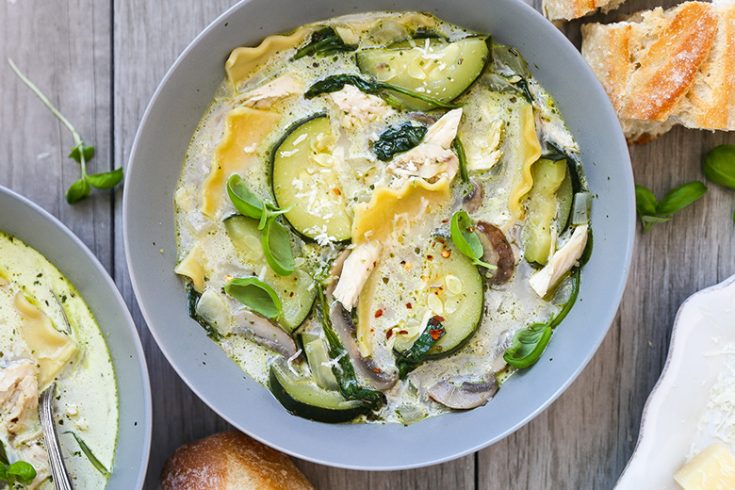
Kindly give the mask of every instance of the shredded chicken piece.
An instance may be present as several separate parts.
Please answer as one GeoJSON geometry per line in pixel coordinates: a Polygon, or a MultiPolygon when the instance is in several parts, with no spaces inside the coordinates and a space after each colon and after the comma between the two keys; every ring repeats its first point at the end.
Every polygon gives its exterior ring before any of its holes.
{"type": "Polygon", "coordinates": [[[346,259],[336,287],[332,295],[350,312],[356,305],[361,291],[364,285],[378,261],[382,248],[381,244],[375,241],[371,241],[357,246],[346,259]]]}
{"type": "Polygon", "coordinates": [[[292,75],[283,75],[245,94],[242,101],[244,105],[255,108],[268,108],[278,101],[291,96],[303,93],[304,89],[304,85],[302,80],[292,75]]]}
{"type": "Polygon", "coordinates": [[[368,122],[373,122],[383,118],[386,114],[392,110],[381,98],[374,95],[364,93],[352,85],[345,85],[343,89],[330,93],[330,97],[343,114],[341,121],[341,125],[347,129],[352,129],[368,122]]]}
{"type": "Polygon", "coordinates": [[[553,254],[546,265],[532,276],[529,281],[530,285],[541,298],[545,297],[552,288],[577,262],[582,255],[587,244],[588,230],[588,225],[583,225],[575,228],[574,232],[568,242],[553,254]]]}
{"type": "Polygon", "coordinates": [[[389,166],[390,170],[396,175],[411,176],[417,176],[429,182],[433,182],[445,176],[451,181],[459,169],[459,162],[457,156],[451,149],[452,143],[456,136],[462,114],[462,109],[455,109],[448,112],[429,128],[421,144],[406,152],[397,156],[389,166]]]}
{"type": "Polygon", "coordinates": [[[28,462],[36,468],[37,475],[33,482],[26,488],[34,489],[50,476],[48,458],[40,426],[38,405],[39,397],[39,390],[36,364],[30,359],[21,359],[10,363],[4,367],[0,367],[0,437],[6,443],[10,453],[16,454],[18,458],[28,462]]]}

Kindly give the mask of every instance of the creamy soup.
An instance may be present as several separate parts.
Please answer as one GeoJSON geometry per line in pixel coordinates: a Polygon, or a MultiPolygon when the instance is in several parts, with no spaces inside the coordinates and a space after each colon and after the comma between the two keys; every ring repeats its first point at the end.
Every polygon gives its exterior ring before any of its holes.
{"type": "Polygon", "coordinates": [[[554,331],[574,303],[579,286],[579,271],[588,253],[590,199],[577,145],[554,103],[515,49],[493,42],[489,34],[470,31],[427,14],[379,12],[331,19],[265,38],[258,46],[235,48],[225,64],[226,77],[192,137],[175,196],[179,262],[176,269],[187,285],[191,315],[247,374],[270,389],[285,408],[297,415],[325,422],[415,422],[429,416],[486,405],[509,374],[537,363],[554,331]]]}
{"type": "Polygon", "coordinates": [[[92,313],[73,285],[42,255],[16,238],[0,232],[0,439],[9,463],[24,461],[32,464],[38,476],[27,486],[31,488],[52,488],[48,458],[40,427],[39,402],[42,392],[47,389],[54,390],[53,409],[65,464],[76,488],[104,488],[107,480],[106,472],[112,469],[118,430],[118,404],[116,378],[107,345],[92,313]]]}

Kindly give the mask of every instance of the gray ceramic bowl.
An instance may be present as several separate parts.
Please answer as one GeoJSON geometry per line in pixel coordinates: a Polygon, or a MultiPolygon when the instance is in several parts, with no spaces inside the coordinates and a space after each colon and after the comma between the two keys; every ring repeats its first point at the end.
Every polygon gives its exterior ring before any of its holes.
{"type": "Polygon", "coordinates": [[[244,0],[217,19],[196,38],[174,64],[158,88],[140,126],[127,171],[123,214],[127,258],[135,292],[151,331],[165,355],[183,379],[214,410],[239,429],[276,448],[311,461],[341,467],[372,470],[408,468],[441,462],[472,452],[501,439],[528,422],[564,391],[589,361],[608,330],[617,309],[627,277],[634,238],[635,223],[633,181],[627,148],[614,112],[604,92],[576,49],[556,28],[528,6],[517,0],[378,0],[244,0]],[[180,280],[173,274],[176,258],[173,195],[189,139],[223,76],[223,64],[232,47],[257,44],[264,36],[324,18],[367,10],[425,10],[463,26],[493,34],[499,41],[519,48],[542,84],[554,95],[583,151],[590,186],[598,194],[592,214],[596,246],[591,260],[584,270],[580,300],[555,335],[541,361],[527,372],[513,377],[490,403],[480,409],[433,418],[407,427],[399,425],[330,425],[308,421],[288,414],[268,391],[244,375],[187,315],[186,297],[180,280]]]}
{"type": "Polygon", "coordinates": [[[77,288],[93,312],[107,341],[118,380],[119,408],[119,431],[113,472],[106,490],[129,490],[135,488],[142,488],[147,467],[151,441],[151,395],[147,368],[141,344],[133,321],[124,302],[115,285],[100,263],[89,250],[68,228],[47,212],[25,198],[5,188],[0,185],[0,230],[17,237],[41,253],[59,269],[77,288]]]}

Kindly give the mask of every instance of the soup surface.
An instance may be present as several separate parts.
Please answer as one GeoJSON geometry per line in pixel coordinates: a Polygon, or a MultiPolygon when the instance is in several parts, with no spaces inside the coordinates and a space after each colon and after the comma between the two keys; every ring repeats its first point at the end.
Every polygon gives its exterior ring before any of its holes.
{"type": "Polygon", "coordinates": [[[259,46],[234,49],[225,65],[226,77],[192,137],[175,196],[179,259],[176,270],[188,286],[190,313],[248,375],[268,387],[287,410],[320,421],[398,422],[406,424],[455,409],[471,409],[487,403],[510,373],[536,364],[554,331],[576,300],[580,270],[588,251],[590,199],[577,145],[550,96],[535,79],[517,50],[494,42],[488,34],[472,32],[421,12],[376,12],[326,20],[264,39],[259,46]]]}
{"type": "Polygon", "coordinates": [[[39,413],[40,396],[45,389],[54,389],[53,408],[64,461],[75,488],[104,488],[107,480],[105,472],[111,470],[117,441],[118,415],[117,385],[111,358],[104,338],[92,313],[76,289],[53,264],[35,250],[16,238],[0,232],[0,442],[4,448],[9,463],[24,461],[32,464],[37,474],[29,488],[53,489],[47,455],[40,426],[39,413]],[[89,456],[97,459],[99,470],[89,456]]]}

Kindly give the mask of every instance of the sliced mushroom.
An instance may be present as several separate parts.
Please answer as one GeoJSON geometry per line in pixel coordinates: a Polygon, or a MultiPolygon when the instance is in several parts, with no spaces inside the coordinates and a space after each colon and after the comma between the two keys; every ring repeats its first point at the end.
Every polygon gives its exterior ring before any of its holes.
{"type": "Polygon", "coordinates": [[[484,221],[479,221],[476,226],[481,241],[484,249],[483,261],[498,266],[494,275],[490,280],[490,284],[502,284],[510,280],[513,275],[516,263],[515,256],[511,246],[504,234],[498,227],[484,221]]]}
{"type": "Polygon", "coordinates": [[[460,382],[451,379],[449,380],[443,380],[431,387],[428,392],[430,397],[435,401],[453,409],[465,410],[475,408],[484,405],[497,392],[498,388],[495,382],[460,382]]]}
{"type": "Polygon", "coordinates": [[[472,183],[472,191],[464,197],[463,204],[464,202],[464,209],[469,213],[473,213],[477,211],[481,206],[484,195],[483,187],[473,182],[472,183]]]}
{"type": "MultiPolygon", "coordinates": [[[[332,281],[325,291],[327,301],[330,306],[329,319],[343,346],[346,350],[353,364],[362,377],[371,383],[372,388],[382,391],[388,389],[394,385],[398,379],[397,373],[383,371],[371,359],[363,357],[360,353],[354,335],[355,327],[351,314],[339,302],[334,299],[333,294],[336,282],[332,281]]],[[[330,272],[331,277],[339,277],[342,272],[342,268],[350,251],[346,250],[335,259],[330,272]]]]}
{"type": "Polygon", "coordinates": [[[293,339],[283,330],[268,320],[246,309],[240,309],[233,314],[233,322],[232,333],[241,334],[264,346],[272,349],[282,354],[287,357],[293,356],[297,351],[297,347],[293,339]]]}

